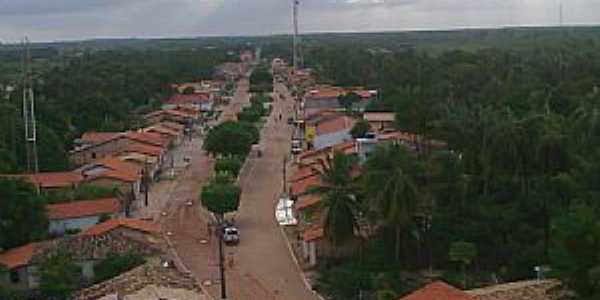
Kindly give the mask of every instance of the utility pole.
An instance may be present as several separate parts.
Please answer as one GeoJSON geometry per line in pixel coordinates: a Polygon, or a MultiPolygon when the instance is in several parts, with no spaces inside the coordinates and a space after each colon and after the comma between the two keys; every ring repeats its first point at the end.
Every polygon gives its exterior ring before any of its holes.
{"type": "Polygon", "coordinates": [[[144,154],[145,156],[143,174],[142,181],[143,179],[144,191],[144,202],[146,207],[148,207],[149,203],[149,182],[150,178],[148,174],[148,159],[147,154],[144,154]]]}
{"type": "Polygon", "coordinates": [[[286,183],[287,171],[287,155],[284,155],[283,160],[283,193],[284,195],[287,194],[287,187],[286,183]]]}
{"type": "Polygon", "coordinates": [[[226,290],[227,292],[226,285],[225,271],[224,264],[223,243],[223,218],[220,218],[219,223],[217,235],[218,235],[219,243],[219,267],[221,283],[221,298],[222,300],[226,300],[227,298],[226,290]]]}
{"type": "Polygon", "coordinates": [[[293,38],[293,71],[296,72],[300,66],[300,55],[299,50],[300,42],[299,38],[298,17],[298,9],[300,4],[299,0],[293,0],[293,31],[294,29],[293,38]]]}
{"type": "Polygon", "coordinates": [[[23,74],[23,118],[25,133],[27,171],[30,172],[37,173],[39,169],[37,149],[37,133],[35,113],[35,102],[33,88],[31,64],[31,55],[29,41],[26,37],[24,41],[23,74]]]}

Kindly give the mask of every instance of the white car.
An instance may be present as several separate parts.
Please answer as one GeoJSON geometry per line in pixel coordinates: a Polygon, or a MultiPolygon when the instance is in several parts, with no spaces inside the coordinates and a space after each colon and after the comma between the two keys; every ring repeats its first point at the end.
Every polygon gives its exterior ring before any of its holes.
{"type": "Polygon", "coordinates": [[[296,155],[301,153],[303,151],[302,146],[302,142],[298,140],[293,140],[292,143],[291,150],[292,154],[296,155]]]}
{"type": "Polygon", "coordinates": [[[235,245],[239,244],[239,232],[237,228],[233,226],[228,226],[224,228],[223,233],[223,241],[228,245],[235,245]]]}

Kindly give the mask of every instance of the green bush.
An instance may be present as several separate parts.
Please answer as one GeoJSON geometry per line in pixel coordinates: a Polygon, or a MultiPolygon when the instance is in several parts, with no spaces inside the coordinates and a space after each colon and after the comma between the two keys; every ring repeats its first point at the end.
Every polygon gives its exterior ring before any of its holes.
{"type": "Polygon", "coordinates": [[[243,164],[243,160],[238,156],[229,156],[225,157],[222,157],[217,160],[215,164],[215,171],[218,172],[227,172],[233,176],[233,177],[237,177],[241,168],[243,164]]]}
{"type": "Polygon", "coordinates": [[[57,300],[68,299],[71,294],[79,288],[81,280],[81,274],[80,269],[74,262],[71,256],[65,253],[59,253],[47,259],[40,267],[40,290],[45,299],[55,299],[57,300]]]}
{"type": "Polygon", "coordinates": [[[225,214],[238,210],[241,193],[241,188],[228,180],[219,180],[220,177],[218,177],[203,187],[200,196],[202,204],[205,207],[211,212],[221,217],[225,214]]]}
{"type": "Polygon", "coordinates": [[[237,115],[238,120],[243,122],[254,123],[258,122],[262,116],[262,112],[252,108],[245,108],[241,113],[240,111],[237,115]]]}
{"type": "Polygon", "coordinates": [[[125,254],[115,253],[111,253],[104,259],[95,265],[95,281],[96,283],[104,281],[110,279],[130,270],[144,263],[145,259],[140,255],[136,253],[130,252],[125,254]]]}
{"type": "Polygon", "coordinates": [[[370,130],[371,132],[371,127],[369,123],[365,120],[361,120],[356,123],[355,123],[350,132],[353,138],[363,138],[370,130]]]}

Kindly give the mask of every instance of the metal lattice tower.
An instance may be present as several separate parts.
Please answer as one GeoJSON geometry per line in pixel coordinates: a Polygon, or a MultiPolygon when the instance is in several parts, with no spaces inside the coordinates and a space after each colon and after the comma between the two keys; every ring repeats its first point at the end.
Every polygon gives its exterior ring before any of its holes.
{"type": "Polygon", "coordinates": [[[33,84],[31,64],[31,55],[29,41],[26,37],[24,43],[23,72],[23,118],[25,133],[27,172],[39,172],[39,167],[37,151],[37,130],[35,114],[35,102],[33,90],[33,84]]]}
{"type": "Polygon", "coordinates": [[[300,50],[300,45],[301,43],[299,34],[298,17],[299,7],[300,3],[299,0],[293,0],[293,25],[294,29],[293,42],[293,63],[294,71],[296,71],[300,68],[302,64],[302,60],[300,50]]]}

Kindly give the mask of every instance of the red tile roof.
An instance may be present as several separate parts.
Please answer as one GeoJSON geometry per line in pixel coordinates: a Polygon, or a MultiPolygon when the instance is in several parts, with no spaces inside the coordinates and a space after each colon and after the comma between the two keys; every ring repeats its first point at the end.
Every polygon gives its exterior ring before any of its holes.
{"type": "Polygon", "coordinates": [[[31,243],[26,245],[8,250],[4,252],[0,253],[0,264],[6,266],[10,270],[28,265],[33,255],[39,244],[40,243],[31,243]]]}
{"type": "Polygon", "coordinates": [[[179,135],[177,131],[168,127],[163,126],[159,125],[153,125],[155,126],[151,126],[144,129],[145,132],[156,133],[166,136],[175,137],[179,135]]]}
{"type": "Polygon", "coordinates": [[[398,300],[475,300],[475,298],[466,293],[443,282],[438,281],[426,285],[422,288],[404,297],[398,300]]]}
{"type": "Polygon", "coordinates": [[[105,199],[89,200],[47,205],[48,217],[51,220],[58,220],[98,215],[105,214],[112,214],[119,213],[121,210],[120,202],[115,198],[107,198],[105,199]]]}
{"type": "Polygon", "coordinates": [[[144,132],[136,132],[130,131],[125,134],[125,137],[131,140],[160,147],[165,148],[169,145],[170,141],[158,133],[144,132]]]}
{"type": "Polygon", "coordinates": [[[197,108],[189,106],[178,106],[173,109],[174,110],[190,114],[194,115],[198,115],[202,113],[201,112],[200,108],[197,108]]]}
{"type": "Polygon", "coordinates": [[[164,113],[167,114],[179,117],[186,118],[192,118],[196,117],[196,114],[191,113],[179,110],[172,109],[170,110],[165,110],[164,113]]]}
{"type": "Polygon", "coordinates": [[[82,135],[81,140],[88,143],[95,144],[99,144],[113,139],[119,136],[122,133],[116,132],[87,132],[82,135]]]}
{"type": "Polygon", "coordinates": [[[126,162],[114,157],[108,157],[103,159],[96,161],[86,166],[103,166],[110,169],[99,174],[86,178],[86,181],[91,181],[97,178],[111,178],[127,182],[135,182],[141,178],[141,174],[142,168],[135,164],[126,162]]]}
{"type": "Polygon", "coordinates": [[[308,100],[322,98],[329,98],[337,100],[338,97],[345,94],[345,93],[344,89],[340,87],[330,86],[318,86],[308,92],[306,99],[308,100]]]}
{"type": "Polygon", "coordinates": [[[183,111],[172,109],[170,110],[161,110],[155,111],[144,116],[147,119],[163,115],[169,115],[177,117],[186,118],[192,118],[196,117],[196,114],[191,113],[183,111]]]}
{"type": "Polygon", "coordinates": [[[341,87],[326,85],[319,85],[312,88],[307,95],[307,100],[323,98],[336,99],[340,96],[346,95],[350,93],[355,93],[363,99],[371,98],[373,95],[371,92],[361,87],[355,87],[346,89],[341,87]]]}
{"type": "Polygon", "coordinates": [[[164,127],[172,129],[178,132],[183,130],[185,126],[175,122],[164,121],[159,123],[158,124],[164,127]]]}
{"type": "Polygon", "coordinates": [[[304,241],[310,241],[322,238],[324,237],[324,231],[323,227],[319,226],[318,227],[314,227],[306,229],[302,234],[302,237],[304,241]]]}
{"type": "Polygon", "coordinates": [[[339,111],[335,109],[319,109],[319,110],[311,112],[304,117],[305,122],[310,122],[311,120],[323,117],[334,115],[342,115],[345,113],[339,111]]]}
{"type": "Polygon", "coordinates": [[[38,185],[43,188],[59,188],[70,187],[74,185],[78,184],[83,181],[83,177],[79,173],[73,172],[45,172],[41,173],[38,173],[26,175],[34,184],[38,185]]]}
{"type": "Polygon", "coordinates": [[[296,202],[295,202],[294,206],[296,210],[300,211],[313,206],[321,202],[321,196],[317,194],[308,194],[306,195],[300,196],[296,202]]]}
{"type": "Polygon", "coordinates": [[[85,236],[92,236],[101,235],[116,229],[122,227],[142,232],[149,233],[156,233],[160,232],[160,225],[147,221],[139,219],[133,219],[121,218],[119,219],[111,219],[102,223],[101,223],[89,228],[81,234],[85,236]]]}
{"type": "Polygon", "coordinates": [[[164,149],[160,147],[150,145],[137,142],[133,142],[135,143],[128,144],[123,151],[124,152],[135,152],[147,155],[159,157],[164,151],[164,149]]]}
{"type": "Polygon", "coordinates": [[[300,156],[300,160],[311,158],[317,156],[334,153],[332,151],[340,151],[346,154],[352,154],[356,153],[356,147],[354,141],[345,142],[321,149],[308,151],[303,152],[300,156]]]}
{"type": "Polygon", "coordinates": [[[321,122],[316,125],[316,135],[322,135],[351,129],[356,121],[355,119],[345,115],[343,116],[339,116],[335,118],[321,122]]]}
{"type": "Polygon", "coordinates": [[[320,164],[316,162],[308,165],[300,165],[293,174],[291,179],[288,181],[293,182],[298,181],[318,173],[315,169],[320,170],[322,169],[320,164]]]}
{"type": "Polygon", "coordinates": [[[294,196],[299,196],[303,194],[307,193],[310,188],[317,187],[322,184],[321,180],[320,175],[314,175],[298,181],[293,183],[291,186],[291,194],[294,196]]]}
{"type": "Polygon", "coordinates": [[[167,104],[176,105],[180,105],[199,104],[203,102],[207,102],[210,101],[210,94],[206,93],[195,93],[193,94],[177,94],[172,96],[167,102],[167,104]]]}

